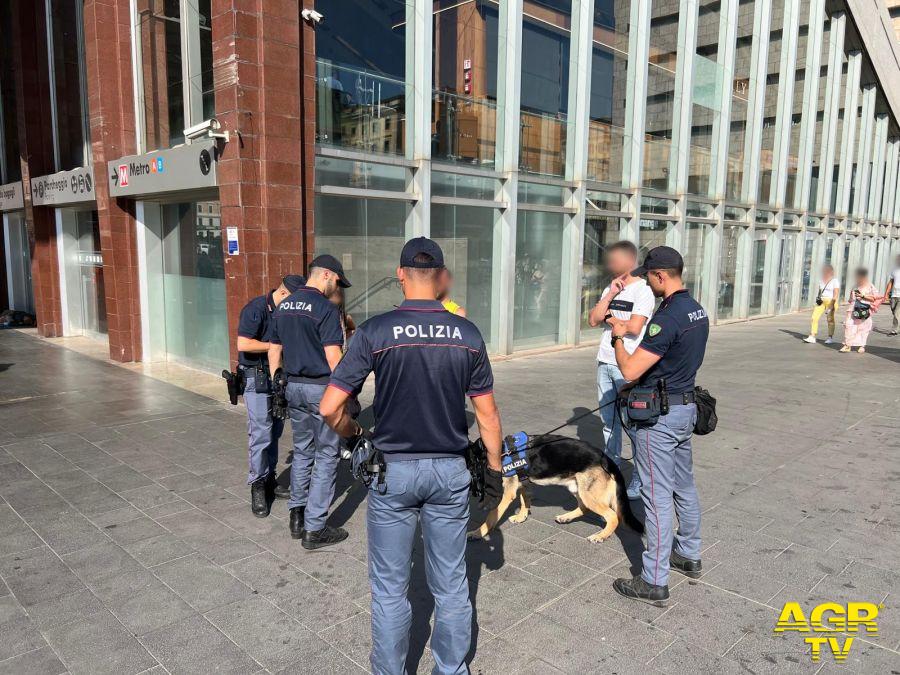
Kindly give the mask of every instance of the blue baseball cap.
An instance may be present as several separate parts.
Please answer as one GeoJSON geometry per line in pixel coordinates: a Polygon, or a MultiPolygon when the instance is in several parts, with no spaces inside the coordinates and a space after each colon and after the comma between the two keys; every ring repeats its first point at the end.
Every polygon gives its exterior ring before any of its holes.
{"type": "Polygon", "coordinates": [[[338,285],[343,288],[347,288],[351,287],[351,283],[346,276],[342,264],[334,256],[327,254],[322,254],[313,259],[310,265],[310,269],[315,268],[320,268],[328,270],[334,273],[338,276],[338,285]]]}
{"type": "Polygon", "coordinates": [[[401,253],[400,262],[400,266],[404,267],[426,269],[439,269],[444,267],[444,258],[443,253],[439,245],[434,241],[423,236],[409,240],[404,246],[401,253]],[[417,255],[425,253],[432,258],[427,262],[417,262],[415,259],[417,255]]]}
{"type": "Polygon", "coordinates": [[[680,253],[673,248],[666,246],[659,246],[649,250],[642,265],[631,272],[631,276],[640,277],[645,276],[648,271],[664,269],[676,269],[683,268],[683,259],[680,253]]]}
{"type": "Polygon", "coordinates": [[[299,275],[286,275],[283,279],[282,283],[288,291],[292,293],[296,291],[300,288],[306,285],[306,277],[299,275]]]}

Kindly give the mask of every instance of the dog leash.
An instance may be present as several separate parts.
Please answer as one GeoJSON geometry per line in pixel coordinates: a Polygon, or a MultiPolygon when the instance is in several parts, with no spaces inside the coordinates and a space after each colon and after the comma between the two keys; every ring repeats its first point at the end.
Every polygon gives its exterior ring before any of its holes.
{"type": "MultiPolygon", "coordinates": [[[[595,408],[566,421],[557,427],[542,435],[549,435],[584,418],[602,409],[611,405],[615,405],[619,402],[617,397],[616,399],[607,403],[608,404],[599,405],[595,408]]],[[[545,441],[533,447],[539,447],[553,442],[555,441],[545,441]]],[[[632,459],[632,457],[624,458],[622,459],[632,459]]]]}

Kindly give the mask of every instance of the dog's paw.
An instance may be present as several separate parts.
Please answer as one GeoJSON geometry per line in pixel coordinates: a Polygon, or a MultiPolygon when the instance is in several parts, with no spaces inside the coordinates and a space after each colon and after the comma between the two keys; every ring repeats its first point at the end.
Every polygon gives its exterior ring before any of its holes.
{"type": "Polygon", "coordinates": [[[479,540],[483,539],[483,535],[481,534],[480,530],[471,530],[473,531],[468,531],[466,536],[467,540],[472,541],[479,540]]]}
{"type": "Polygon", "coordinates": [[[599,533],[589,536],[587,539],[593,543],[602,543],[608,538],[599,533]]]}
{"type": "Polygon", "coordinates": [[[575,519],[573,517],[567,514],[560,514],[555,517],[555,522],[559,524],[566,524],[571,522],[575,519]]]}
{"type": "Polygon", "coordinates": [[[509,521],[516,524],[522,523],[526,521],[529,516],[529,512],[526,510],[519,510],[515,515],[510,516],[509,521]]]}

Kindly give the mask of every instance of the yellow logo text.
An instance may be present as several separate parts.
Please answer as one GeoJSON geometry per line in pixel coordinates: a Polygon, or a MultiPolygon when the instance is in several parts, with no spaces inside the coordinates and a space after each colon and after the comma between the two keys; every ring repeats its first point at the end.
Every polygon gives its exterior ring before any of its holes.
{"type": "Polygon", "coordinates": [[[845,604],[826,602],[813,607],[808,616],[798,602],[786,602],[774,629],[775,633],[794,632],[805,635],[804,641],[810,646],[811,659],[814,663],[820,661],[822,650],[827,649],[838,663],[846,660],[856,635],[861,633],[874,636],[878,634],[877,616],[882,606],[867,602],[849,602],[845,604]],[[816,635],[830,632],[832,635],[816,635]],[[843,632],[843,636],[833,635],[843,632]]]}

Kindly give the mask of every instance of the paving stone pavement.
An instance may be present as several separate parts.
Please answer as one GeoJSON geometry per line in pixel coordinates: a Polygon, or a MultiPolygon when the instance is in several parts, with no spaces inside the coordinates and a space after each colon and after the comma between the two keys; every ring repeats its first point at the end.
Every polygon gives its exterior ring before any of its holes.
{"type": "MultiPolygon", "coordinates": [[[[703,506],[704,576],[693,582],[673,574],[670,607],[661,609],[619,598],[610,587],[614,576],[635,572],[641,541],[623,526],[603,545],[586,540],[600,526],[594,518],[558,526],[552,516],[572,506],[572,497],[562,489],[536,488],[533,515],[524,524],[505,523],[486,541],[469,544],[468,559],[477,620],[472,671],[476,673],[900,672],[900,503],[896,486],[900,475],[900,339],[876,333],[867,355],[837,353],[836,347],[802,344],[807,314],[715,328],[700,380],[718,397],[718,432],[695,440],[695,470],[703,506]],[[846,663],[838,666],[829,655],[813,664],[800,636],[778,637],[772,632],[781,605],[790,599],[809,606],[826,600],[883,602],[879,635],[857,639],[846,663]]],[[[370,637],[365,549],[364,490],[350,484],[344,465],[332,521],[349,529],[351,538],[330,550],[308,553],[288,537],[285,502],[277,502],[269,519],[255,519],[248,510],[244,411],[11,330],[0,336],[0,673],[260,672],[357,673],[367,670],[370,637]]],[[[506,431],[542,432],[596,405],[594,347],[495,362],[496,390],[506,431]]],[[[426,591],[420,550],[414,557],[412,671],[428,672],[433,664],[427,645],[433,604],[426,591]]],[[[600,444],[599,421],[590,415],[565,432],[600,444]]],[[[888,326],[884,312],[876,320],[882,331],[888,326]]]]}

